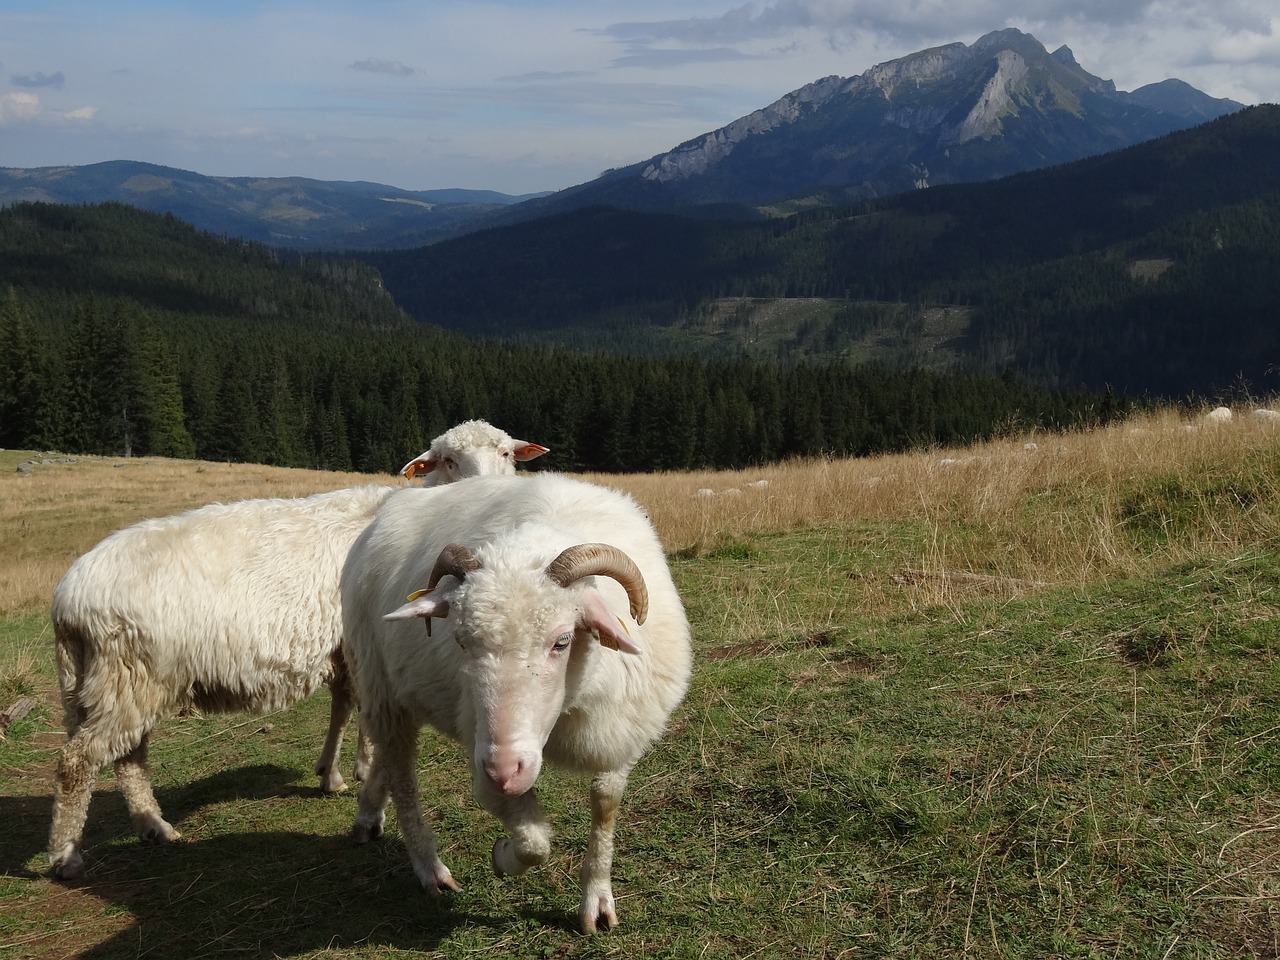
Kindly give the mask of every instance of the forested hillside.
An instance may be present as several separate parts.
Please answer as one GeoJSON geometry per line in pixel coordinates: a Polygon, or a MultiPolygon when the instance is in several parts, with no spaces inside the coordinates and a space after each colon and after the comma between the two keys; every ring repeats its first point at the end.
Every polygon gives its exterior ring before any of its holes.
{"type": "Polygon", "coordinates": [[[776,366],[731,360],[630,358],[468,339],[404,319],[368,265],[313,259],[286,259],[265,247],[208,236],[176,220],[114,204],[78,208],[25,203],[0,214],[0,446],[121,455],[163,455],[369,471],[392,471],[454,421],[480,416],[553,449],[539,466],[623,470],[745,465],[794,455],[868,453],[989,436],[1001,429],[1097,422],[1125,409],[1120,399],[1083,394],[1051,395],[1010,376],[949,374],[833,364],[776,366]]]}
{"type": "Polygon", "coordinates": [[[169,213],[213,234],[239,237],[293,249],[312,250],[372,249],[416,246],[463,233],[492,214],[525,198],[488,191],[450,189],[414,192],[371,182],[323,181],[300,177],[216,177],[149,163],[117,160],[84,165],[29,168],[0,168],[0,206],[21,202],[72,204],[119,202],[157,213],[169,213]]]}
{"type": "Polygon", "coordinates": [[[1268,370],[1280,360],[1275,288],[1266,281],[1280,272],[1280,108],[1262,106],[1116,153],[992,183],[931,188],[885,200],[756,223],[707,220],[597,208],[468,236],[419,250],[370,255],[397,301],[416,319],[482,335],[569,340],[601,346],[671,343],[670,328],[694,330],[719,298],[824,298],[833,301],[830,336],[806,339],[806,345],[844,342],[842,323],[866,322],[867,314],[915,316],[900,305],[964,307],[970,323],[956,351],[977,368],[998,371],[1007,367],[1050,389],[1105,388],[1173,396],[1221,390],[1243,377],[1260,390],[1276,386],[1268,370]]]}

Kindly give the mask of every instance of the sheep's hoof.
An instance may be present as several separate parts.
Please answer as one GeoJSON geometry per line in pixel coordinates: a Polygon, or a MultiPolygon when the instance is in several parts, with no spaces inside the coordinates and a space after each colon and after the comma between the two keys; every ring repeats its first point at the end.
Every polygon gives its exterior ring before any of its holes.
{"type": "Polygon", "coordinates": [[[610,931],[618,925],[614,902],[612,896],[600,896],[595,904],[584,902],[580,914],[581,931],[585,934],[591,934],[601,931],[610,931]]]}
{"type": "Polygon", "coordinates": [[[332,770],[321,761],[315,765],[314,772],[320,779],[320,788],[323,794],[333,794],[345,791],[347,786],[340,772],[335,765],[332,770]]]}
{"type": "MultiPolygon", "coordinates": [[[[451,872],[445,864],[437,859],[431,867],[418,874],[422,886],[434,896],[448,892],[458,892],[462,890],[461,885],[452,877],[451,872]]],[[[414,872],[418,872],[416,866],[414,872]]]]}
{"type": "Polygon", "coordinates": [[[50,856],[51,867],[53,877],[60,881],[72,881],[81,879],[85,873],[85,868],[83,860],[79,853],[73,847],[59,854],[50,856]]]}
{"type": "Polygon", "coordinates": [[[343,778],[336,770],[331,776],[321,775],[320,788],[322,792],[327,795],[331,795],[341,793],[347,791],[348,787],[343,778]]]}
{"type": "Polygon", "coordinates": [[[382,836],[384,829],[384,818],[380,817],[372,822],[357,819],[351,831],[351,837],[357,844],[363,844],[382,836]]]}
{"type": "Polygon", "coordinates": [[[141,814],[133,818],[136,835],[142,842],[165,843],[181,839],[181,834],[170,824],[157,815],[151,814],[141,814]]]}
{"type": "Polygon", "coordinates": [[[521,862],[516,854],[513,841],[508,837],[501,837],[492,847],[491,860],[493,871],[496,877],[501,878],[512,876],[518,876],[526,872],[532,865],[521,862]]]}

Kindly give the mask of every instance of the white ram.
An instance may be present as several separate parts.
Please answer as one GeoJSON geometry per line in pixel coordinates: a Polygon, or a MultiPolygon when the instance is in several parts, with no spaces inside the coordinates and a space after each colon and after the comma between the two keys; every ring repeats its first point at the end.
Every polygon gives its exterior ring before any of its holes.
{"type": "Polygon", "coordinates": [[[362,842],[381,834],[390,795],[415,873],[429,891],[459,889],[438,855],[432,832],[422,819],[415,768],[418,731],[427,723],[460,742],[468,755],[475,797],[510,832],[493,845],[492,866],[499,875],[517,875],[549,855],[550,830],[533,789],[544,760],[591,776],[591,835],[581,871],[580,922],[585,933],[618,923],[611,881],[614,826],[630,770],[659,736],[686,691],[691,661],[689,626],[657,536],[641,508],[623,493],[546,473],[524,481],[499,476],[435,490],[404,490],[390,497],[350,552],[340,582],[348,661],[361,704],[363,728],[374,744],[373,766],[362,788],[353,836],[362,842]]]}
{"type": "MultiPolygon", "coordinates": [[[[93,784],[101,767],[111,761],[139,838],[164,843],[180,835],[162,816],[151,787],[147,767],[148,738],[157,721],[185,709],[268,712],[289,706],[327,682],[332,694],[330,725],[315,769],[325,793],[346,787],[337,767],[343,731],[354,707],[341,647],[338,577],[348,549],[395,487],[367,486],[294,499],[255,500],[210,505],[177,516],[143,521],[109,536],[73,564],[54,590],[52,612],[67,739],[56,772],[48,854],[55,877],[68,879],[83,875],[82,838],[93,784]]],[[[452,463],[444,482],[480,473],[515,472],[514,459],[531,459],[547,449],[519,441],[481,421],[470,421],[442,434],[432,445],[435,470],[452,463]]],[[[369,753],[362,737],[356,768],[357,779],[365,774],[369,753]]]]}

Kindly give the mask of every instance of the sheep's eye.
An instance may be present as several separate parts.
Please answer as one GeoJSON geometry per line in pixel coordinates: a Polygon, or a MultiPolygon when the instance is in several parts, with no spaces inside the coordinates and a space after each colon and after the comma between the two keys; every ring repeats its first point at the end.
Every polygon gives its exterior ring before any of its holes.
{"type": "Polygon", "coordinates": [[[553,651],[562,652],[570,647],[573,637],[572,633],[565,633],[556,638],[552,647],[553,651]]]}
{"type": "Polygon", "coordinates": [[[456,461],[452,458],[445,458],[444,464],[447,469],[452,470],[456,469],[457,467],[456,461]]]}

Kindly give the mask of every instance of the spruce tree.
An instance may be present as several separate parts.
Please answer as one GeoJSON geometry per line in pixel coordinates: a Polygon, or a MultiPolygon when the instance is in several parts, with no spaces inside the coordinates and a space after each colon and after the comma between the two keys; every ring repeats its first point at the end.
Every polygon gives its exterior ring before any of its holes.
{"type": "Polygon", "coordinates": [[[16,291],[10,288],[0,306],[0,448],[28,448],[48,445],[42,433],[47,420],[50,397],[47,390],[47,372],[48,362],[43,344],[31,324],[25,308],[19,301],[16,291]]]}

